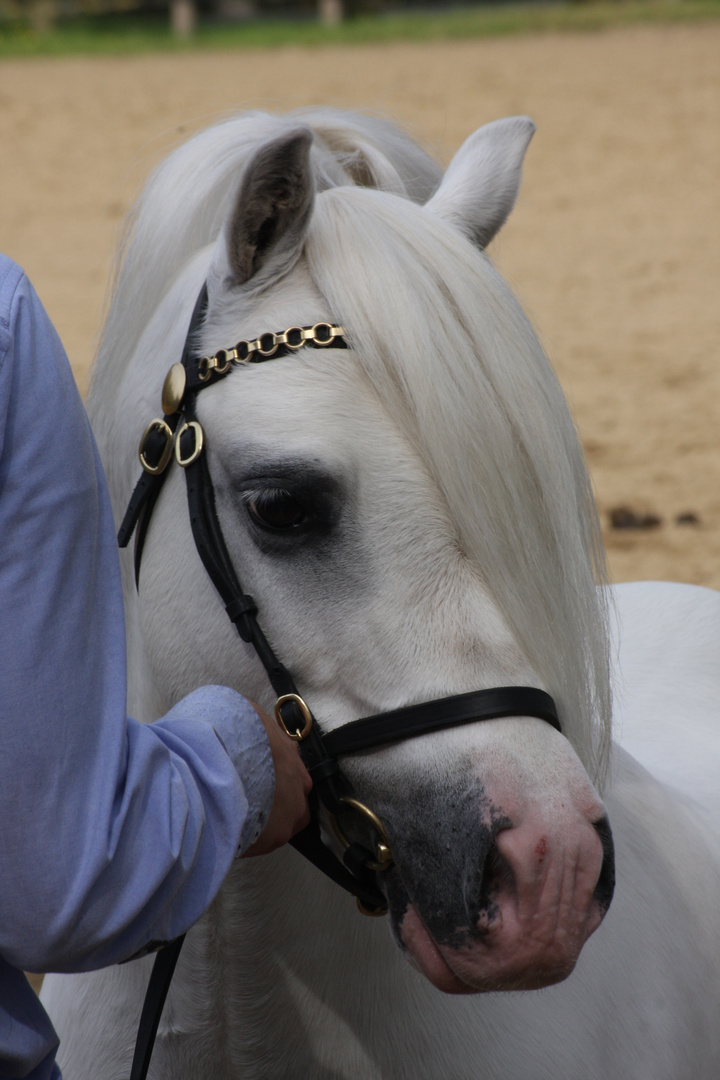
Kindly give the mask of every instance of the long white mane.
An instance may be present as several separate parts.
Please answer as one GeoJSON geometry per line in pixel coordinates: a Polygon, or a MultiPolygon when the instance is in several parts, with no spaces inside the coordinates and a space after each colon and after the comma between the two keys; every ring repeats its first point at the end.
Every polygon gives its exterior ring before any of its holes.
{"type": "MultiPolygon", "coordinates": [[[[302,121],[315,131],[313,159],[318,195],[305,246],[308,268],[334,319],[344,325],[360,366],[394,419],[413,441],[444,498],[456,530],[458,546],[490,590],[531,663],[558,704],[563,727],[591,775],[601,782],[607,765],[610,728],[609,664],[605,613],[600,589],[604,566],[596,512],[578,438],[559,384],[524,313],[484,253],[421,207],[437,186],[441,172],[429,156],[390,124],[364,117],[320,109],[282,119],[253,113],[209,129],[172,154],[151,179],[132,217],[93,379],[90,407],[106,461],[119,453],[118,441],[108,434],[115,395],[143,331],[177,276],[220,234],[244,164],[260,144],[302,121]]],[[[187,322],[195,297],[197,271],[183,296],[187,322]]],[[[128,458],[114,470],[126,474],[120,497],[127,492],[128,458]]],[[[166,367],[179,356],[161,358],[166,367]]]]}
{"type": "Polygon", "coordinates": [[[531,661],[558,702],[565,730],[592,774],[602,770],[607,743],[610,707],[606,637],[596,579],[603,576],[603,557],[594,503],[577,435],[560,386],[529,323],[511,292],[485,255],[415,205],[378,192],[339,189],[319,197],[306,248],[311,274],[331,310],[347,328],[365,371],[381,397],[420,450],[456,524],[459,546],[489,587],[531,661]]]}

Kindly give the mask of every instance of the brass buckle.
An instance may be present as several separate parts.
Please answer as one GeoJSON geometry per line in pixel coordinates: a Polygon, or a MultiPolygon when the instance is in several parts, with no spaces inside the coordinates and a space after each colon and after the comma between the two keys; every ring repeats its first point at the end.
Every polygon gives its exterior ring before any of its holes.
{"type": "Polygon", "coordinates": [[[312,725],[312,716],[309,708],[303,699],[297,694],[291,693],[282,695],[275,701],[274,712],[276,720],[287,736],[297,742],[301,742],[310,732],[312,725]],[[304,723],[303,729],[298,728],[295,732],[289,731],[280,712],[282,705],[290,701],[294,702],[300,710],[304,723]]]}
{"type": "Polygon", "coordinates": [[[203,450],[204,441],[203,430],[199,422],[195,421],[183,423],[177,431],[175,439],[175,457],[177,462],[181,467],[186,468],[195,461],[199,457],[203,450]],[[191,428],[194,430],[195,438],[195,445],[192,453],[185,458],[182,457],[181,442],[182,435],[191,428]]]}
{"type": "MultiPolygon", "coordinates": [[[[365,817],[377,834],[375,842],[375,861],[366,860],[365,866],[369,869],[379,872],[388,870],[394,861],[387,834],[382,822],[372,810],[360,801],[350,796],[340,796],[342,801],[365,817]]],[[[330,819],[333,830],[337,838],[346,849],[350,846],[350,842],[339,824],[335,815],[330,814],[330,819]]],[[[371,912],[363,911],[365,915],[371,912]]]]}
{"type": "Polygon", "coordinates": [[[141,438],[139,448],[139,460],[144,471],[152,475],[159,475],[164,471],[172,456],[173,440],[173,431],[163,419],[157,418],[151,421],[146,428],[141,438]],[[147,460],[144,453],[146,441],[151,432],[156,429],[164,435],[166,443],[157,465],[153,466],[147,460]]]}

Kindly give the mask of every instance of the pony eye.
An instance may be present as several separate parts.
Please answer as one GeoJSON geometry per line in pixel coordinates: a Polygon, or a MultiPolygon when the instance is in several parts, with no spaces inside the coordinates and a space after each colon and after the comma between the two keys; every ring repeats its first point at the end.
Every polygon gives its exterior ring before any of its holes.
{"type": "Polygon", "coordinates": [[[292,495],[286,490],[278,488],[249,493],[246,497],[245,502],[250,516],[263,527],[278,530],[286,530],[294,528],[307,522],[309,517],[304,506],[292,495]]]}

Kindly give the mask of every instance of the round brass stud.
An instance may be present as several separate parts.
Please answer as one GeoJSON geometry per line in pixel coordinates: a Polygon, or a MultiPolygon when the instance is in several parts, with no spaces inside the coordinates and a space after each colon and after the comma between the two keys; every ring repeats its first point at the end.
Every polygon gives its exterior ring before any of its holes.
{"type": "Polygon", "coordinates": [[[162,409],[165,415],[172,415],[177,412],[182,402],[186,386],[186,372],[182,363],[176,362],[169,370],[164,381],[161,398],[162,409]]]}

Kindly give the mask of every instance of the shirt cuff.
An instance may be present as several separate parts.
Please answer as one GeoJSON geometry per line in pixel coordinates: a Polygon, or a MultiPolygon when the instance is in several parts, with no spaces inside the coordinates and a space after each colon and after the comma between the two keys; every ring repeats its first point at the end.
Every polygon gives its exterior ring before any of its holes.
{"type": "Polygon", "coordinates": [[[253,707],[239,694],[225,686],[207,686],[194,691],[183,703],[192,701],[193,717],[209,723],[231,760],[239,776],[247,803],[247,811],[241,828],[237,854],[241,854],[258,839],[266,825],[273,804],[275,785],[275,775],[270,744],[263,722],[253,707]]]}

